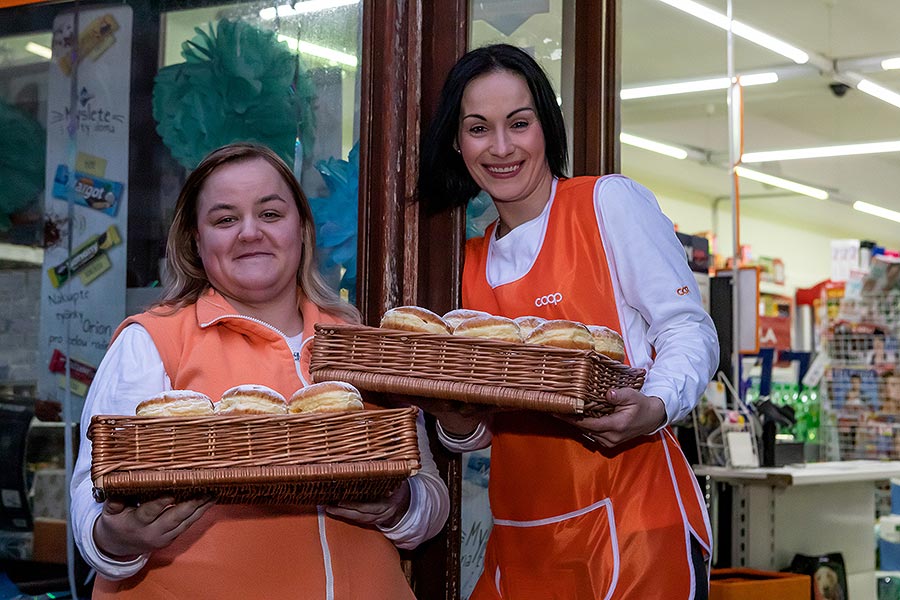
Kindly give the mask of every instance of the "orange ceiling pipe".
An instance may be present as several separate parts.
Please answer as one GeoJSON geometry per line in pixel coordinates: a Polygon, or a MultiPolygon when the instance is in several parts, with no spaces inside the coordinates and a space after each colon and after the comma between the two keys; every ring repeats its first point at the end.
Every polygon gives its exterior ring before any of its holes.
{"type": "Polygon", "coordinates": [[[36,4],[43,3],[47,0],[0,0],[0,9],[31,4],[36,4]]]}

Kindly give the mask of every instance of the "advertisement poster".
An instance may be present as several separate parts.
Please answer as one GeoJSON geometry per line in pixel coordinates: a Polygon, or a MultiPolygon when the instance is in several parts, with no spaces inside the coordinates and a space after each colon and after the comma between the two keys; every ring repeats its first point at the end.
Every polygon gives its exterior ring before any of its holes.
{"type": "Polygon", "coordinates": [[[88,388],[117,325],[125,316],[130,80],[132,33],[132,12],[129,6],[108,6],[61,13],[53,22],[53,58],[48,77],[48,95],[45,212],[45,250],[41,284],[41,330],[39,340],[38,394],[40,398],[62,402],[65,396],[66,374],[68,370],[74,419],[79,418],[88,388]]]}
{"type": "Polygon", "coordinates": [[[490,473],[490,447],[479,451],[463,453],[462,458],[463,469],[461,495],[461,524],[462,528],[460,554],[460,599],[466,600],[470,595],[482,571],[487,540],[493,524],[488,495],[488,484],[490,473]]]}

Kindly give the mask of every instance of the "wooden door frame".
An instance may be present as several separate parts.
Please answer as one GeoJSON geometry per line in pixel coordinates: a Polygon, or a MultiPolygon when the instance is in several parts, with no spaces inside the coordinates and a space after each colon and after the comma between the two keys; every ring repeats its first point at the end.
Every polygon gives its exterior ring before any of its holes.
{"type": "Polygon", "coordinates": [[[619,135],[621,126],[619,92],[621,78],[620,74],[621,0],[598,0],[576,3],[574,58],[574,78],[572,127],[573,147],[571,160],[573,176],[586,175],[602,175],[621,172],[619,135]]]}

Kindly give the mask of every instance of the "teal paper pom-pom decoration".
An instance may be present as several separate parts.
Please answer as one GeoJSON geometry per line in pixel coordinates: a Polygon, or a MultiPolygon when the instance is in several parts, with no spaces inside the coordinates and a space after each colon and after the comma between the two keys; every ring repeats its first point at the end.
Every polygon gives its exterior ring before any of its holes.
{"type": "Polygon", "coordinates": [[[156,77],[153,94],[153,115],[157,123],[157,131],[175,158],[187,169],[193,169],[211,150],[236,141],[250,141],[268,146],[289,164],[293,164],[295,143],[298,137],[307,153],[313,146],[314,116],[312,106],[315,96],[314,87],[298,56],[290,51],[286,43],[277,41],[275,32],[262,30],[242,21],[221,20],[207,32],[195,27],[197,36],[181,45],[185,62],[161,68],[156,77]]]}
{"type": "Polygon", "coordinates": [[[0,180],[0,231],[7,231],[11,226],[10,216],[30,206],[44,187],[45,153],[45,131],[39,122],[20,109],[0,101],[0,180]]]}
{"type": "Polygon", "coordinates": [[[309,201],[316,229],[316,239],[321,271],[333,289],[347,289],[350,303],[355,303],[357,271],[358,217],[359,174],[359,147],[357,142],[350,151],[347,160],[332,158],[318,161],[315,166],[328,188],[329,195],[325,197],[310,197],[309,201]]]}

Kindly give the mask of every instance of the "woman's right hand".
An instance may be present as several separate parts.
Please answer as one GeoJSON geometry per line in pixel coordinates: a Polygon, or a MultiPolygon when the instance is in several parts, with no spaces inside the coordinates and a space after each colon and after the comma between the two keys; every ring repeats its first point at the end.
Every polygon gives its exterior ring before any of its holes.
{"type": "Polygon", "coordinates": [[[110,558],[126,561],[167,546],[199,519],[214,502],[208,498],[195,499],[177,503],[171,497],[164,497],[135,505],[127,505],[123,502],[108,500],[104,503],[100,517],[95,522],[93,532],[95,542],[99,550],[110,558]]]}

